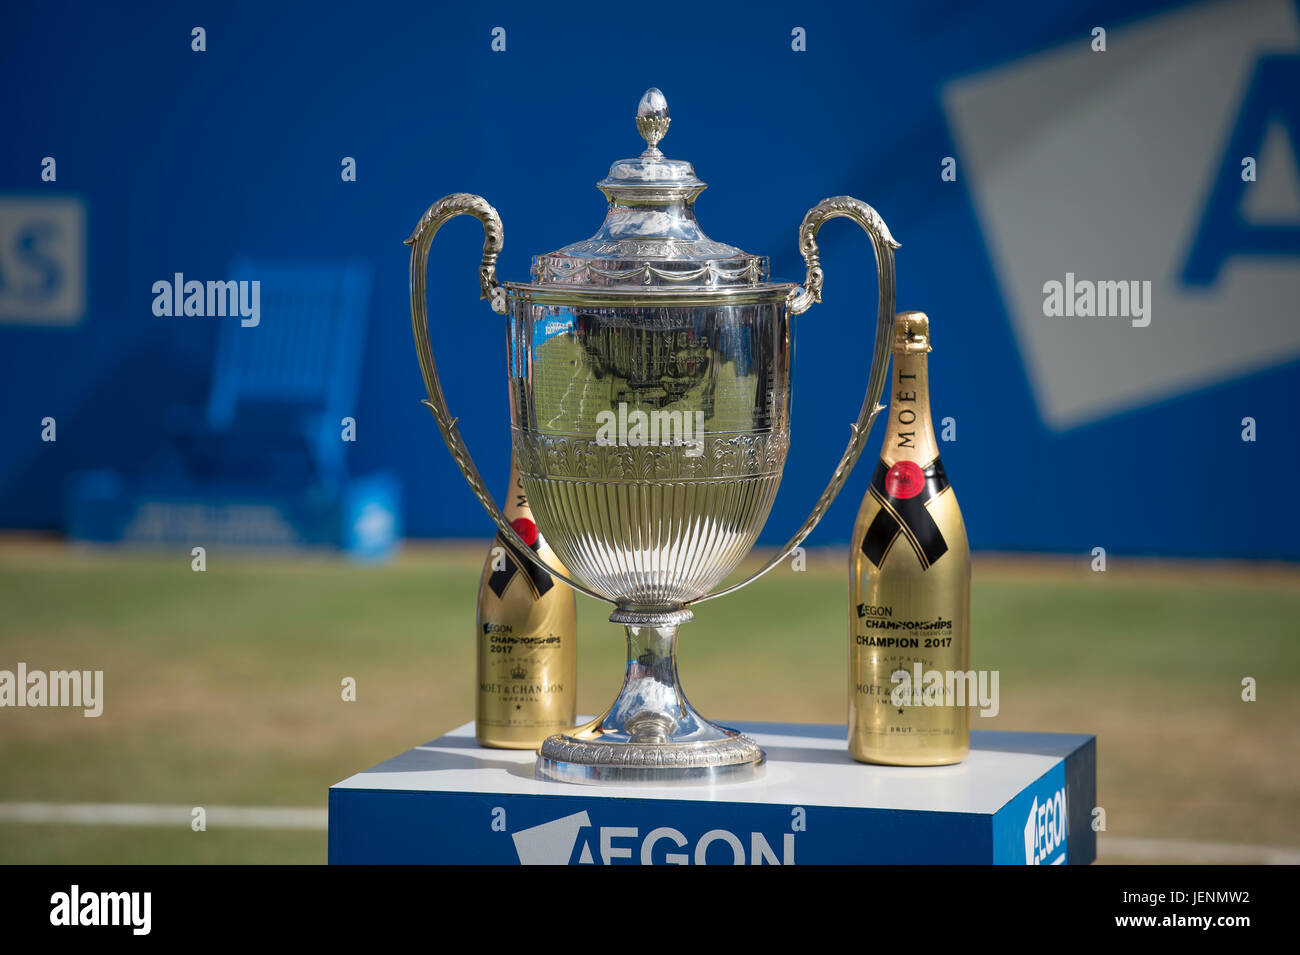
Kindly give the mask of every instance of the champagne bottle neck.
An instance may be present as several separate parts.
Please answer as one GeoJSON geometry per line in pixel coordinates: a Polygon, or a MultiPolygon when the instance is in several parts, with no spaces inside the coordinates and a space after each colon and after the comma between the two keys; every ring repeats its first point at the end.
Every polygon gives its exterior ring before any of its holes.
{"type": "Polygon", "coordinates": [[[889,416],[880,458],[888,465],[904,460],[924,465],[935,459],[939,453],[931,416],[928,382],[928,363],[926,351],[895,350],[892,357],[891,382],[888,410],[889,416]]]}
{"type": "MultiPolygon", "coordinates": [[[[508,493],[502,507],[502,514],[524,542],[540,554],[546,564],[562,573],[567,574],[563,564],[542,537],[526,495],[517,464],[512,456],[508,493]]],[[[572,592],[568,585],[552,577],[545,571],[530,562],[530,566],[557,586],[570,593],[570,600],[572,592]]]]}
{"type": "Polygon", "coordinates": [[[501,512],[509,522],[521,517],[532,520],[532,513],[525,494],[518,467],[512,454],[508,493],[501,512]]]}

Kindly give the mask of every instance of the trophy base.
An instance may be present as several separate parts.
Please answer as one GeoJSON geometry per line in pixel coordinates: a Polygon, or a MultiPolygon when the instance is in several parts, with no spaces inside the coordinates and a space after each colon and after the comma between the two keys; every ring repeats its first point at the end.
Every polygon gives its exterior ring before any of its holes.
{"type": "Polygon", "coordinates": [[[536,778],[560,782],[600,785],[635,784],[663,785],[728,783],[756,779],[763,775],[766,755],[756,742],[737,731],[714,727],[725,736],[719,739],[671,743],[616,741],[599,736],[589,739],[557,734],[544,741],[540,750],[535,772],[536,778]]]}
{"type": "Polygon", "coordinates": [[[618,609],[610,618],[626,625],[628,645],[627,668],[620,694],[605,715],[568,734],[549,736],[540,747],[535,773],[539,779],[582,784],[665,784],[737,782],[759,777],[764,770],[765,753],[753,740],[739,732],[716,725],[700,716],[687,700],[678,680],[676,661],[677,625],[692,618],[689,610],[649,612],[618,609]]]}

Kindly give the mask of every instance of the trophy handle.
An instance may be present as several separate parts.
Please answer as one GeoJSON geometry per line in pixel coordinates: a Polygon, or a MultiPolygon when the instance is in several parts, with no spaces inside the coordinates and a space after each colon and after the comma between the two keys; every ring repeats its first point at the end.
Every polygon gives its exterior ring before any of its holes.
{"type": "Polygon", "coordinates": [[[860,456],[875,419],[884,406],[879,403],[883,393],[893,335],[895,312],[895,283],[893,251],[900,247],[883,220],[872,207],[852,197],[840,196],[823,200],[805,215],[799,231],[799,246],[806,263],[806,277],[803,287],[791,291],[788,308],[791,315],[798,315],[820,301],[824,281],[816,238],[819,229],[829,219],[839,217],[851,218],[867,233],[874,251],[879,279],[879,302],[874,349],[866,396],[856,422],[850,425],[851,438],[826,488],[801,527],[779,552],[750,577],[734,585],[699,598],[700,602],[729,594],[755,581],[783,561],[811,533],[839,492],[860,456]]]}
{"type": "Polygon", "coordinates": [[[547,564],[518,534],[505,518],[486,487],[458,430],[458,419],[451,416],[442,389],[429,338],[426,304],[426,280],[428,252],[436,233],[444,223],[458,215],[467,214],[476,217],[483,225],[485,236],[482,261],[478,271],[482,299],[488,299],[494,312],[504,315],[507,311],[506,290],[496,282],[496,261],[504,242],[503,225],[497,212],[483,197],[458,192],[440,199],[425,212],[404,244],[412,246],[410,273],[412,325],[417,352],[429,398],[421,402],[431,410],[454,460],[470,487],[505,539],[514,545],[515,549],[551,575],[579,591],[600,600],[605,598],[547,564]]]}

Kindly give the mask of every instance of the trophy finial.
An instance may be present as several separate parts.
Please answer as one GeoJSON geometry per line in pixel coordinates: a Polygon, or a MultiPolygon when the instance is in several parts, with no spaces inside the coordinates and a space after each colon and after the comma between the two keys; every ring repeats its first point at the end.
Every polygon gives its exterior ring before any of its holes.
{"type": "Polygon", "coordinates": [[[643,158],[661,158],[662,154],[657,145],[667,132],[670,122],[669,110],[666,99],[660,90],[652,87],[644,93],[638,105],[636,120],[638,130],[648,147],[643,154],[643,158]]]}

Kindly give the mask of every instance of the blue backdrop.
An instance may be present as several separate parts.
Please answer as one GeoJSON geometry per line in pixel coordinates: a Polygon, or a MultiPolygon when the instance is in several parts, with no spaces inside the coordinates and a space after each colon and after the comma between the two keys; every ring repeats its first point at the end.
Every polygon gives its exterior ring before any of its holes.
{"type": "MultiPolygon", "coordinates": [[[[375,276],[349,469],[395,468],[404,478],[409,535],[486,538],[491,525],[460,478],[426,409],[409,327],[406,235],[429,203],[454,190],[485,195],[506,223],[500,276],[524,281],[532,257],[594,233],[605,201],[593,186],[613,161],[641,151],[631,115],[647,86],[665,91],[674,121],[662,147],[711,184],[696,206],[710,236],[771,257],[777,279],[802,279],[795,232],[805,210],[827,195],[854,194],[877,207],[898,239],[898,305],[932,316],[932,404],[957,427],[942,453],[977,549],[1300,558],[1300,520],[1283,485],[1298,463],[1293,414],[1300,335],[1297,307],[1297,86],[1285,83],[1300,45],[1293,2],[1172,4],[1129,0],[1085,5],[1002,3],[660,5],[574,4],[310,4],[32,4],[9,7],[0,36],[0,88],[4,97],[0,188],[0,527],[58,529],[67,476],[88,467],[132,468],[158,451],[170,406],[205,400],[221,318],[155,317],[151,285],[174,274],[224,280],[235,257],[368,263],[375,276]],[[1151,281],[1150,323],[1034,314],[1043,283],[1069,273],[1088,279],[1151,281]],[[85,247],[42,256],[41,211],[67,196],[84,208],[85,247]],[[1258,151],[1258,179],[1242,189],[1243,150],[1258,151]],[[1186,264],[1197,237],[1217,271],[1186,264]],[[58,420],[58,441],[41,441],[43,418],[58,420]],[[356,181],[340,176],[344,156],[356,159],[356,181]],[[192,50],[193,27],[205,28],[206,50],[192,50]],[[57,160],[56,180],[42,180],[44,158],[57,160]]],[[[844,446],[865,382],[876,291],[866,238],[846,221],[823,229],[826,302],[797,320],[792,456],[764,541],[783,540],[804,515],[844,446]]],[[[504,492],[508,454],[503,321],[476,297],[481,228],[466,217],[446,226],[433,249],[430,279],[435,344],[452,407],[486,477],[504,492]]],[[[866,457],[810,543],[846,541],[879,445],[879,424],[866,457]]]]}

